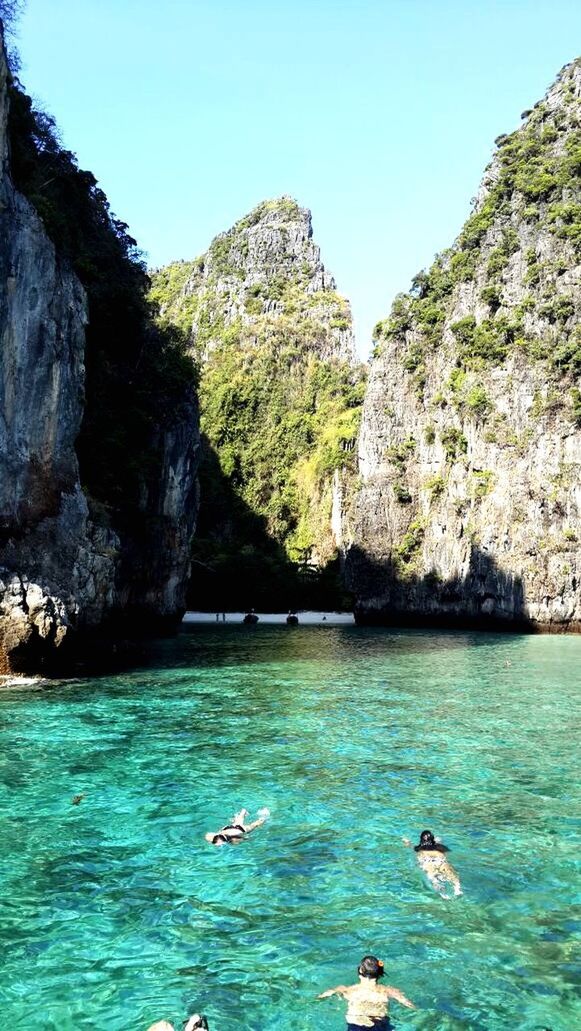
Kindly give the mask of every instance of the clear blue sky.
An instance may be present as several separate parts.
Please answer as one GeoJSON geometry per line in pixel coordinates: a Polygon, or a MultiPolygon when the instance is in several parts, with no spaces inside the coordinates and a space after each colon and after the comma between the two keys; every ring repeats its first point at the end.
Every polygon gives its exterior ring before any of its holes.
{"type": "Polygon", "coordinates": [[[352,300],[361,354],[368,353],[372,325],[388,313],[393,296],[456,235],[467,214],[495,136],[518,126],[520,113],[540,98],[562,65],[581,52],[581,3],[574,0],[167,0],[30,0],[19,31],[23,83],[57,117],[66,145],[96,174],[116,213],[127,222],[153,266],[202,253],[212,238],[263,199],[289,193],[312,210],[316,239],[341,291],[352,300]]]}

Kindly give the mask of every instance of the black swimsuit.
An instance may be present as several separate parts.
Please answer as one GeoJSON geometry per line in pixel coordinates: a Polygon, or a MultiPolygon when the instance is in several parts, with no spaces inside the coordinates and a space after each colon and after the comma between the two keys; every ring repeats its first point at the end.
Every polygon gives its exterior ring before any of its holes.
{"type": "Polygon", "coordinates": [[[246,830],[242,825],[238,824],[236,825],[228,825],[223,827],[221,831],[214,835],[213,842],[214,844],[220,840],[225,843],[230,843],[235,840],[239,840],[246,832],[246,830]],[[236,830],[241,832],[241,834],[231,835],[224,833],[230,830],[236,830]]]}

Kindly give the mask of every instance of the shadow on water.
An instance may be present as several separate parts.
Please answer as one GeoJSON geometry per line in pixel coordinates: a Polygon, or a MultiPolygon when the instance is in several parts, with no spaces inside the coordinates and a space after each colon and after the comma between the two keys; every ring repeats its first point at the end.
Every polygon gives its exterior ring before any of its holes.
{"type": "Polygon", "coordinates": [[[402,574],[402,565],[389,556],[380,561],[356,545],[351,547],[346,558],[346,585],[356,593],[355,619],[359,624],[417,627],[434,627],[523,632],[533,632],[536,628],[526,613],[524,583],[519,575],[502,569],[489,553],[472,543],[467,574],[444,580],[434,569],[421,576],[413,572],[402,574]]]}
{"type": "MultiPolygon", "coordinates": [[[[204,435],[202,441],[202,457],[199,470],[201,501],[192,553],[193,564],[187,599],[189,608],[201,611],[246,610],[253,607],[259,610],[283,612],[290,608],[313,609],[350,609],[352,605],[343,588],[338,557],[319,570],[307,561],[301,564],[291,562],[280,543],[268,532],[266,519],[251,509],[236,490],[237,470],[228,477],[224,474],[217,455],[204,435]]],[[[287,511],[281,514],[286,519],[291,513],[287,511]]]]}
{"type": "MultiPolygon", "coordinates": [[[[125,675],[128,687],[144,676],[149,678],[154,671],[174,671],[177,676],[189,676],[192,670],[199,671],[231,668],[248,669],[255,667],[274,665],[278,667],[304,665],[308,667],[314,662],[325,664],[392,659],[397,662],[404,655],[421,657],[449,651],[462,651],[468,647],[493,648],[505,638],[504,634],[462,630],[442,631],[436,634],[428,629],[416,629],[352,626],[322,628],[303,626],[295,627],[264,625],[256,626],[184,625],[176,638],[151,641],[140,665],[125,675]]],[[[120,682],[117,678],[115,690],[119,692],[120,682]]],[[[92,678],[91,683],[96,683],[98,678],[92,678]]]]}

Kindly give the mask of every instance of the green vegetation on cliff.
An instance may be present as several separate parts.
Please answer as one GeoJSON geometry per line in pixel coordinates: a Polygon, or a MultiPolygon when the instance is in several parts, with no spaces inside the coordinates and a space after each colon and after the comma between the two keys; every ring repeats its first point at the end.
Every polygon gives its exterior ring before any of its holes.
{"type": "MultiPolygon", "coordinates": [[[[285,604],[285,597],[297,599],[296,572],[320,569],[337,556],[331,523],[334,472],[340,469],[343,486],[354,473],[356,440],[364,386],[362,369],[352,363],[350,310],[321,264],[318,250],[311,240],[309,215],[288,197],[263,203],[212,242],[208,252],[194,262],[178,262],[154,273],[151,295],[163,319],[190,334],[191,347],[200,364],[201,425],[210,455],[201,470],[200,535],[194,545],[194,586],[202,568],[210,566],[229,601],[240,563],[258,573],[251,579],[272,581],[270,604],[285,604]]],[[[327,603],[341,602],[336,590],[333,598],[327,591],[327,603]]],[[[246,593],[247,604],[255,603],[255,594],[246,593]]],[[[211,588],[204,580],[205,602],[211,588]]]]}
{"type": "Polygon", "coordinates": [[[298,328],[274,325],[263,328],[259,342],[241,335],[237,340],[227,340],[212,351],[201,377],[202,428],[218,455],[222,471],[249,508],[265,519],[268,531],[284,548],[292,562],[308,561],[313,551],[322,550],[330,535],[331,499],[331,476],[336,469],[352,469],[363,387],[348,364],[318,359],[298,328]]]}
{"type": "Polygon", "coordinates": [[[567,271],[581,261],[581,101],[575,84],[581,64],[580,58],[564,69],[554,93],[525,113],[526,121],[519,130],[496,138],[497,148],[474,213],[468,218],[453,247],[439,254],[428,272],[422,271],[414,278],[410,292],[396,297],[390,317],[376,326],[377,351],[385,338],[401,339],[407,348],[405,367],[413,379],[418,399],[423,400],[430,354],[445,343],[450,329],[456,338],[458,367],[475,374],[488,367],[503,364],[509,355],[519,351],[528,358],[546,360],[550,376],[577,376],[581,370],[581,338],[578,330],[576,296],[567,271]],[[450,324],[449,319],[462,289],[469,306],[476,285],[481,308],[450,324]],[[520,294],[524,285],[529,292],[516,305],[511,301],[516,286],[520,294]],[[549,242],[539,243],[543,234],[549,242]]]}
{"type": "Polygon", "coordinates": [[[15,79],[10,85],[9,133],[12,175],[15,186],[34,205],[60,255],[69,261],[87,292],[89,315],[86,337],[86,409],[78,447],[82,483],[102,514],[108,513],[115,526],[133,525],[145,485],[158,469],[157,439],[159,430],[173,421],[183,405],[190,405],[195,399],[196,370],[178,328],[157,325],[148,295],[149,281],[144,262],[124,223],[112,214],[105,196],[91,172],[79,169],[74,155],[62,146],[53,118],[36,108],[15,79]]]}

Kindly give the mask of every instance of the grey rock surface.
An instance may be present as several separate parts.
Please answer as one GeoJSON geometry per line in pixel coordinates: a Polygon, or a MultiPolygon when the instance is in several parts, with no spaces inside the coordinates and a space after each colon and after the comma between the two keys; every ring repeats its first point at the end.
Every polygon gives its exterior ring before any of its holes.
{"type": "Polygon", "coordinates": [[[80,621],[97,625],[113,599],[118,541],[114,533],[91,527],[86,499],[80,489],[75,444],[83,413],[84,353],[84,328],[87,317],[85,293],[75,275],[60,261],[38,215],[24,197],[15,192],[10,179],[6,124],[8,105],[6,60],[0,52],[0,234],[0,669],[31,660],[33,667],[63,642],[80,621]]]}
{"type": "Polygon", "coordinates": [[[425,279],[418,277],[413,294],[397,298],[390,319],[378,326],[376,354],[371,367],[359,441],[360,488],[351,507],[347,537],[347,576],[361,621],[526,626],[556,630],[581,629],[581,408],[579,404],[581,285],[580,252],[571,228],[580,227],[581,189],[574,154],[580,153],[581,61],[567,67],[515,135],[500,139],[498,150],[485,175],[474,212],[452,249],[443,254],[425,279]]]}
{"type": "Polygon", "coordinates": [[[123,540],[101,517],[92,518],[80,484],[75,442],[83,419],[85,328],[88,316],[85,292],[76,276],[59,257],[32,205],[14,189],[10,176],[7,130],[8,97],[6,60],[0,44],[0,649],[0,672],[42,669],[74,639],[146,612],[161,625],[179,619],[185,607],[185,589],[190,567],[190,546],[197,510],[198,413],[194,398],[187,398],[169,426],[160,429],[151,447],[160,455],[160,466],[144,485],[139,534],[124,533],[123,540]]]}
{"type": "Polygon", "coordinates": [[[178,263],[159,273],[161,314],[182,324],[188,331],[197,354],[202,359],[220,340],[226,327],[240,328],[247,340],[255,332],[257,339],[283,326],[285,317],[295,324],[311,324],[313,347],[321,358],[354,360],[354,342],[351,313],[348,301],[336,292],[336,282],[322,263],[320,249],[313,239],[311,213],[287,196],[262,203],[232,228],[216,237],[207,252],[195,261],[178,263]],[[177,273],[171,282],[164,279],[172,269],[177,273]]]}

